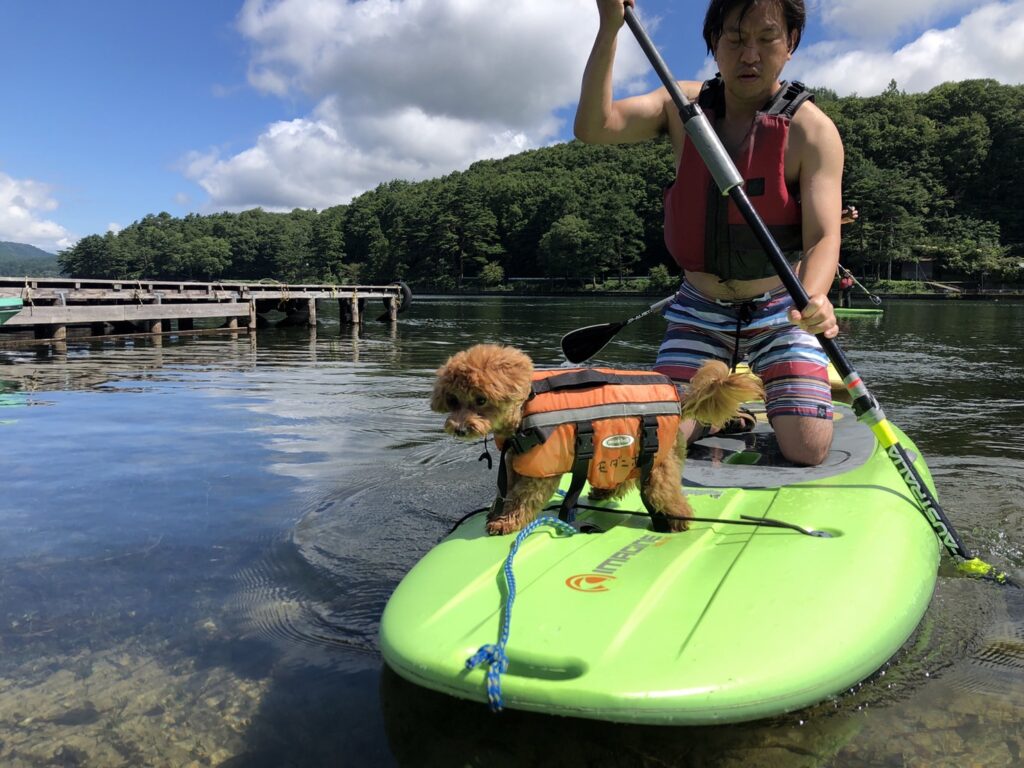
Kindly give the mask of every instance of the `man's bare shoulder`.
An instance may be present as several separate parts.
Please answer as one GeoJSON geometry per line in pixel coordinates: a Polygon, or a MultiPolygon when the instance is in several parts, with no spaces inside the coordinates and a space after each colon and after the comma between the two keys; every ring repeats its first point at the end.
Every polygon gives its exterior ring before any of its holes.
{"type": "Polygon", "coordinates": [[[823,145],[828,145],[837,143],[841,145],[841,141],[838,130],[831,118],[814,103],[807,100],[797,111],[792,120],[791,129],[794,138],[804,144],[823,145]]]}
{"type": "MultiPolygon", "coordinates": [[[[695,101],[698,97],[703,83],[695,81],[677,81],[677,84],[688,101],[695,101]]],[[[672,106],[673,102],[666,86],[662,86],[644,95],[641,98],[664,102],[667,106],[672,106]]]]}
{"type": "Polygon", "coordinates": [[[679,86],[688,100],[692,101],[696,101],[703,85],[703,83],[699,81],[679,81],[679,86]]]}
{"type": "MultiPolygon", "coordinates": [[[[665,99],[664,106],[670,125],[674,129],[682,130],[682,119],[677,108],[668,92],[667,88],[661,87],[660,92],[665,99]]],[[[695,81],[677,81],[678,86],[687,100],[691,102],[695,102],[699,95],[703,83],[695,81]]]]}

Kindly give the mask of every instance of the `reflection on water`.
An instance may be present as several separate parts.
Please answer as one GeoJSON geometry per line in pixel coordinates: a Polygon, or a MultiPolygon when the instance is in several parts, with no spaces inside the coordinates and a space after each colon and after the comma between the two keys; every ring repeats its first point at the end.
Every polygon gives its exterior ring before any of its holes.
{"type": "MultiPolygon", "coordinates": [[[[108,341],[0,352],[0,763],[7,765],[665,765],[723,766],[1018,765],[1024,745],[1024,599],[1019,592],[961,578],[944,562],[933,604],[915,636],[885,670],[835,700],[772,722],[698,729],[615,726],[508,712],[494,718],[483,707],[420,690],[382,669],[376,639],[379,614],[396,583],[458,517],[488,500],[494,477],[477,459],[481,449],[447,441],[426,404],[432,373],[450,352],[477,341],[515,341],[544,366],[560,363],[558,339],[571,328],[630,317],[650,302],[609,298],[570,299],[419,300],[399,326],[370,323],[359,333],[322,314],[318,330],[278,329],[247,335],[108,341]]],[[[939,302],[888,305],[884,317],[844,320],[841,343],[892,419],[905,428],[928,457],[945,507],[971,549],[1006,568],[1024,569],[1024,445],[1021,441],[1024,305],[939,302]]],[[[631,326],[603,351],[598,362],[629,366],[649,364],[659,339],[659,320],[652,318],[631,326]]]]}

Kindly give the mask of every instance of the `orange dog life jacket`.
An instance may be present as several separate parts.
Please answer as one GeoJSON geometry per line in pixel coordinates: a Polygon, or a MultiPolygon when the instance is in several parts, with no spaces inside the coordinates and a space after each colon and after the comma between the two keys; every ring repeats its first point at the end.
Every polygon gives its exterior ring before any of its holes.
{"type": "MultiPolygon", "coordinates": [[[[643,476],[658,455],[674,449],[681,416],[680,398],[675,386],[667,376],[646,371],[586,368],[542,370],[534,373],[530,397],[524,407],[521,425],[515,436],[501,443],[503,461],[508,460],[515,472],[527,477],[551,477],[573,472],[573,480],[562,507],[563,518],[575,504],[585,480],[594,488],[612,489],[628,479],[643,476]]],[[[504,472],[499,472],[499,485],[504,483],[504,472]]]]}

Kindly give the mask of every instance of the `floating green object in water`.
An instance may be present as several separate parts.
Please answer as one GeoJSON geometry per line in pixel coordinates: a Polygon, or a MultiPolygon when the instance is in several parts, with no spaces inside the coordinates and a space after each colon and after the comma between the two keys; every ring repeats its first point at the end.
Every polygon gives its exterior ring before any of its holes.
{"type": "Polygon", "coordinates": [[[836,317],[851,317],[873,315],[875,316],[883,314],[884,310],[879,308],[859,308],[835,307],[834,309],[836,317]]]}
{"type": "Polygon", "coordinates": [[[15,297],[0,297],[0,325],[2,325],[16,315],[22,309],[23,303],[21,298],[15,297]]]}

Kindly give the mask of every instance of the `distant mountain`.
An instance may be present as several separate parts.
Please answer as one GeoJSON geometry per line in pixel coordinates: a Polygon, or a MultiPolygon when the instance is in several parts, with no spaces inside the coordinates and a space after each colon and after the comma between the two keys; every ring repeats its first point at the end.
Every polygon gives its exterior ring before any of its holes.
{"type": "Polygon", "coordinates": [[[56,255],[28,244],[0,241],[0,275],[9,276],[57,276],[61,274],[56,255]]]}
{"type": "Polygon", "coordinates": [[[54,258],[55,254],[46,251],[28,244],[0,241],[0,258],[8,257],[22,259],[41,258],[45,259],[54,258]]]}

